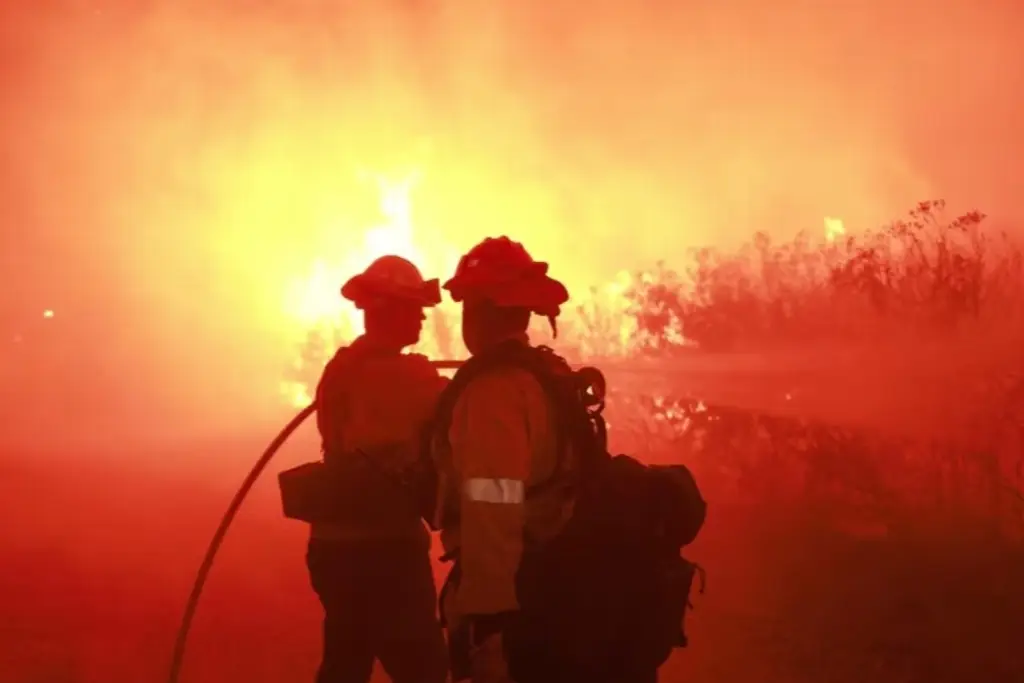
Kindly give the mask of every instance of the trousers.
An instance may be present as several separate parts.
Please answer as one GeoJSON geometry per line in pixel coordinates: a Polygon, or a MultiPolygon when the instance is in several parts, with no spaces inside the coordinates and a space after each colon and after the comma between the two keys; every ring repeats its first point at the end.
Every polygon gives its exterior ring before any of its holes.
{"type": "Polygon", "coordinates": [[[445,683],[448,673],[447,650],[441,626],[436,613],[435,586],[428,551],[420,539],[395,538],[342,541],[313,538],[309,543],[307,561],[311,582],[323,607],[323,656],[315,683],[369,683],[376,659],[394,683],[445,683]]]}
{"type": "Polygon", "coordinates": [[[550,662],[547,666],[538,662],[531,662],[526,666],[519,666],[508,658],[500,634],[496,634],[470,647],[469,655],[470,673],[468,680],[472,683],[573,683],[577,681],[585,681],[589,683],[657,683],[658,675],[657,669],[632,672],[600,672],[576,670],[575,667],[550,662]]]}
{"type": "Polygon", "coordinates": [[[522,613],[510,613],[504,627],[509,633],[499,630],[483,638],[480,629],[473,629],[480,621],[452,614],[453,594],[461,581],[461,564],[456,557],[440,595],[440,608],[445,619],[448,636],[449,659],[453,682],[468,681],[472,683],[574,683],[581,680],[590,683],[658,683],[658,667],[624,667],[614,671],[606,666],[587,665],[577,661],[559,646],[557,639],[546,638],[530,625],[522,613]]]}
{"type": "Polygon", "coordinates": [[[449,624],[449,647],[454,681],[468,681],[472,683],[574,683],[581,680],[590,683],[658,683],[658,667],[595,667],[576,662],[569,658],[551,641],[534,641],[524,650],[520,636],[520,647],[509,648],[506,634],[498,631],[480,639],[474,635],[472,626],[464,621],[454,629],[449,624]]]}

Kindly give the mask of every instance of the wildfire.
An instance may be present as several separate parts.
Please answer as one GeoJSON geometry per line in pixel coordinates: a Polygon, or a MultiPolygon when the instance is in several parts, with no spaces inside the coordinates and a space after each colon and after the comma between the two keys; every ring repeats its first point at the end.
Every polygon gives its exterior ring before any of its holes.
{"type": "Polygon", "coordinates": [[[833,243],[846,234],[845,226],[841,219],[830,217],[824,217],[824,230],[826,242],[833,243]]]}
{"type": "MultiPolygon", "coordinates": [[[[380,174],[363,173],[364,179],[374,183],[377,191],[380,223],[366,226],[357,240],[338,245],[336,252],[345,256],[336,262],[318,258],[305,276],[295,280],[287,292],[285,311],[300,336],[294,341],[300,349],[290,375],[281,385],[282,398],[291,406],[307,405],[311,399],[311,382],[335,349],[363,332],[361,313],[339,294],[339,288],[347,278],[363,269],[375,258],[388,254],[402,255],[418,265],[429,278],[453,271],[460,252],[450,244],[438,243],[438,235],[416,224],[413,199],[421,177],[420,171],[395,178],[380,174]],[[430,237],[429,246],[420,242],[426,234],[430,237]]],[[[633,278],[623,271],[612,281],[589,290],[589,296],[573,296],[577,307],[566,311],[560,333],[576,334],[571,342],[580,354],[587,356],[606,356],[626,353],[633,328],[629,323],[627,293],[633,278]]],[[[452,304],[446,301],[432,311],[426,322],[422,339],[415,351],[437,358],[463,356],[461,345],[456,348],[457,318],[452,304]]],[[[537,334],[541,341],[546,331],[544,321],[538,321],[537,334]]],[[[582,294],[585,290],[578,288],[570,281],[570,288],[582,294]]]]}
{"type": "MultiPolygon", "coordinates": [[[[396,179],[383,174],[362,173],[363,178],[376,184],[381,223],[366,227],[359,241],[339,246],[336,253],[345,255],[338,262],[331,262],[321,259],[314,262],[309,273],[292,284],[286,298],[285,311],[299,329],[302,352],[295,362],[295,375],[282,383],[282,395],[291,406],[307,405],[311,399],[311,388],[306,377],[319,369],[336,347],[353,339],[363,332],[362,316],[353,304],[340,296],[340,287],[349,277],[362,270],[373,260],[381,256],[391,254],[407,258],[421,268],[428,277],[435,273],[447,272],[457,257],[456,250],[434,244],[432,249],[422,249],[414,230],[413,195],[420,178],[420,172],[411,172],[396,179]]],[[[439,332],[447,308],[443,305],[436,310],[434,320],[428,318],[422,341],[415,350],[433,356],[449,345],[439,332]]]]}
{"type": "Polygon", "coordinates": [[[415,181],[415,175],[393,182],[380,175],[372,179],[378,185],[380,210],[384,220],[382,224],[368,227],[362,237],[362,243],[340,251],[346,255],[341,262],[331,265],[323,260],[315,261],[310,274],[293,285],[287,308],[289,314],[301,324],[312,326],[341,324],[347,333],[357,335],[362,332],[362,321],[357,309],[339,295],[339,287],[348,277],[364,268],[375,258],[388,254],[402,256],[424,267],[424,257],[413,238],[410,194],[415,181]]]}
{"type": "MultiPolygon", "coordinates": [[[[460,251],[450,244],[438,242],[438,235],[416,224],[413,198],[422,175],[419,171],[398,176],[364,173],[363,178],[375,184],[378,199],[379,223],[367,225],[354,241],[351,234],[332,252],[344,255],[339,261],[315,260],[306,276],[294,280],[287,293],[285,311],[300,336],[295,342],[299,349],[291,375],[281,383],[281,396],[291,406],[305,406],[311,401],[312,382],[335,349],[363,333],[362,316],[352,304],[340,296],[340,286],[348,278],[362,270],[374,259],[387,254],[400,255],[418,265],[428,277],[450,273],[457,262],[460,251]],[[420,241],[426,233],[431,237],[427,245],[420,241]]],[[[634,275],[623,271],[610,281],[598,287],[579,287],[583,283],[568,281],[574,302],[562,318],[560,345],[573,355],[588,359],[630,356],[637,339],[637,321],[630,312],[629,290],[638,285],[653,285],[651,274],[634,275]]],[[[434,310],[426,322],[421,342],[415,350],[434,358],[461,357],[464,350],[454,347],[457,336],[457,317],[451,303],[446,301],[434,310]]],[[[846,233],[842,220],[826,216],[824,220],[824,238],[830,244],[846,233]]],[[[680,321],[676,320],[666,330],[666,341],[673,344],[686,343],[680,321]]],[[[546,324],[538,320],[538,340],[545,343],[546,324]]]]}

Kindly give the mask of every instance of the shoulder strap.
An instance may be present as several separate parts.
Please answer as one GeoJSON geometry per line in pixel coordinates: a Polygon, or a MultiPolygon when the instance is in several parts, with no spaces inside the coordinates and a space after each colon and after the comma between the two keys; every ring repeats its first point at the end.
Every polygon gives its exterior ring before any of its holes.
{"type": "MultiPolygon", "coordinates": [[[[469,383],[481,375],[502,367],[513,367],[527,371],[536,379],[549,399],[555,411],[557,460],[551,477],[528,488],[526,495],[531,497],[560,483],[559,475],[564,473],[564,458],[570,444],[582,446],[576,456],[582,458],[594,457],[594,450],[606,451],[604,425],[600,412],[603,407],[603,396],[593,412],[583,398],[586,387],[576,386],[577,379],[588,380],[589,376],[576,374],[565,360],[548,347],[533,347],[517,342],[509,342],[469,359],[457,372],[440,396],[434,420],[429,431],[431,441],[446,443],[455,404],[469,383]],[[575,444],[582,436],[597,439],[593,444],[575,444]],[[581,433],[585,428],[589,434],[581,433]]],[[[581,471],[588,464],[583,461],[581,471]]]]}

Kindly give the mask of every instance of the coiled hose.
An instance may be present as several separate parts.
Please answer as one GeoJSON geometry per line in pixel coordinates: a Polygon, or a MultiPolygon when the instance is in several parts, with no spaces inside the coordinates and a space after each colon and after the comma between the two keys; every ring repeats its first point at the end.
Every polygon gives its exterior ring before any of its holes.
{"type": "Polygon", "coordinates": [[[184,611],[183,617],[177,633],[168,682],[178,683],[184,657],[188,636],[202,591],[217,554],[229,527],[249,492],[266,466],[283,444],[291,435],[315,410],[315,405],[310,405],[302,410],[284,427],[267,447],[246,477],[232,500],[219,525],[209,545],[198,571],[184,611]]]}

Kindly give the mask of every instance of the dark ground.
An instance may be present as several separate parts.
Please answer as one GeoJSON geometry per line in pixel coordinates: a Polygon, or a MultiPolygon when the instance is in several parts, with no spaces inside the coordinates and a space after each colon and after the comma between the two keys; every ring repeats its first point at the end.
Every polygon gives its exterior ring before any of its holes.
{"type": "MultiPolygon", "coordinates": [[[[711,513],[703,535],[688,555],[708,568],[708,594],[697,597],[689,628],[692,647],[676,656],[663,670],[663,681],[783,683],[897,683],[1024,682],[1024,552],[974,535],[947,530],[944,534],[849,533],[809,512],[729,504],[710,495],[711,513]]],[[[166,680],[175,629],[198,562],[221,513],[263,443],[221,442],[157,452],[144,449],[130,466],[131,453],[62,457],[32,449],[0,455],[0,507],[5,521],[0,531],[0,683],[141,683],[166,680]]],[[[306,529],[279,516],[272,473],[267,474],[236,522],[208,584],[192,634],[182,683],[310,681],[317,662],[319,607],[307,583],[303,559],[306,529]]],[[[271,471],[302,460],[293,446],[271,471]]]]}

